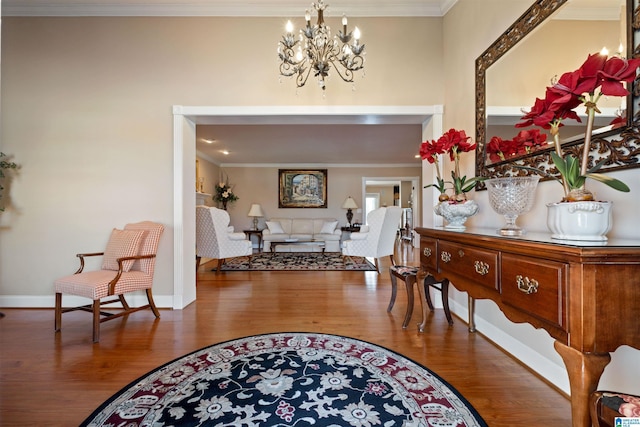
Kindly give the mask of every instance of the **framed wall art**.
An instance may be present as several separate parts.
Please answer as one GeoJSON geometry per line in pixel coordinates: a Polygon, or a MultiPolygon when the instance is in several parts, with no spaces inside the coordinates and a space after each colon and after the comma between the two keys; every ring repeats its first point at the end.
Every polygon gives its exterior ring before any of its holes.
{"type": "Polygon", "coordinates": [[[327,208],[327,169],[296,170],[286,169],[279,169],[279,195],[278,208],[327,208]]]}

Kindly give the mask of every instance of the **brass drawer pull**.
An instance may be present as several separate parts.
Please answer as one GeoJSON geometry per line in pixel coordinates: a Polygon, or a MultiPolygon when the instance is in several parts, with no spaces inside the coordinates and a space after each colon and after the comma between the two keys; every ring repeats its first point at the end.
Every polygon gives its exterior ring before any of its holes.
{"type": "Polygon", "coordinates": [[[489,266],[488,264],[481,261],[475,261],[474,265],[476,273],[477,273],[483,276],[489,273],[489,266]]]}
{"type": "Polygon", "coordinates": [[[529,295],[530,294],[537,293],[539,285],[538,281],[534,279],[529,279],[528,277],[524,277],[518,274],[516,277],[518,289],[524,293],[529,295]]]}
{"type": "Polygon", "coordinates": [[[427,248],[429,247],[425,248],[424,247],[423,254],[426,257],[430,257],[432,253],[431,248],[427,248]]]}
{"type": "Polygon", "coordinates": [[[446,263],[450,262],[451,260],[451,254],[448,252],[445,251],[441,252],[441,260],[446,263]]]}

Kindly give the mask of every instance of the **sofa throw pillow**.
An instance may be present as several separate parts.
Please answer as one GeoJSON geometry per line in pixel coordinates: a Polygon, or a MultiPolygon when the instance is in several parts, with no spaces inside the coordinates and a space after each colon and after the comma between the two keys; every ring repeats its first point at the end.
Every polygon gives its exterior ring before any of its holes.
{"type": "MultiPolygon", "coordinates": [[[[118,270],[118,258],[138,255],[145,230],[121,230],[113,228],[112,232],[103,257],[102,270],[118,270]]],[[[134,264],[135,260],[128,260],[123,263],[123,271],[128,272],[134,264]]]]}
{"type": "Polygon", "coordinates": [[[325,221],[321,229],[320,234],[333,234],[333,233],[337,226],[338,222],[339,221],[335,221],[327,222],[325,221]]]}
{"type": "Polygon", "coordinates": [[[285,234],[285,232],[282,227],[279,221],[267,221],[266,224],[271,234],[285,234]]]}

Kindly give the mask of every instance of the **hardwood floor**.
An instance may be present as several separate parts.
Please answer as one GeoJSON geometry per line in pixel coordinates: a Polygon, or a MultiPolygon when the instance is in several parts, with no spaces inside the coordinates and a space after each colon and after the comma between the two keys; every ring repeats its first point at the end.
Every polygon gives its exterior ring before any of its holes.
{"type": "MultiPolygon", "coordinates": [[[[83,311],[63,315],[61,334],[53,333],[54,309],[2,309],[5,317],[0,319],[0,426],[76,426],[105,400],[132,381],[158,366],[193,351],[211,344],[243,336],[272,332],[295,331],[322,332],[349,336],[387,347],[426,366],[452,385],[467,398],[491,427],[570,426],[569,400],[479,334],[468,334],[466,323],[454,316],[454,325],[450,328],[441,309],[431,315],[424,333],[418,333],[416,325],[421,320],[418,301],[409,328],[401,330],[406,304],[406,294],[400,286],[396,304],[391,314],[386,312],[390,294],[389,260],[382,262],[383,274],[372,272],[209,272],[215,262],[202,265],[198,274],[197,301],[183,310],[161,310],[161,318],[157,321],[149,310],[103,324],[100,344],[91,344],[91,316],[83,311]]],[[[402,243],[396,256],[397,263],[418,264],[418,251],[402,243]]]]}

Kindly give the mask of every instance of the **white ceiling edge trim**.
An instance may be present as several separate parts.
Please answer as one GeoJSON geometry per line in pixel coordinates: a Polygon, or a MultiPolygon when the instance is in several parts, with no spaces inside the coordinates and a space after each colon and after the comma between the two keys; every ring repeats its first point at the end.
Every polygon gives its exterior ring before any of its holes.
{"type": "MultiPolygon", "coordinates": [[[[158,4],[103,4],[67,4],[63,3],[33,4],[26,4],[21,0],[4,0],[2,7],[2,16],[79,16],[210,16],[265,17],[302,16],[305,8],[299,5],[288,5],[246,4],[239,4],[236,0],[218,1],[213,4],[205,2],[185,4],[172,3],[158,4]]],[[[441,6],[416,2],[404,2],[382,5],[351,5],[347,7],[332,7],[326,11],[328,17],[334,16],[339,17],[345,14],[350,17],[385,17],[389,16],[402,17],[442,17],[458,0],[443,0],[441,6]]]]}
{"type": "Polygon", "coordinates": [[[421,168],[421,160],[417,159],[416,163],[384,164],[349,164],[317,163],[302,164],[294,163],[224,163],[220,164],[220,167],[229,168],[238,168],[242,167],[257,168],[294,168],[298,169],[303,168],[378,168],[402,168],[406,167],[421,168]]]}

